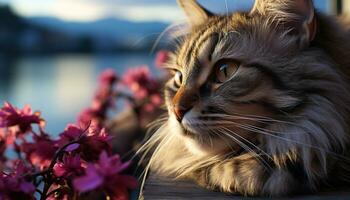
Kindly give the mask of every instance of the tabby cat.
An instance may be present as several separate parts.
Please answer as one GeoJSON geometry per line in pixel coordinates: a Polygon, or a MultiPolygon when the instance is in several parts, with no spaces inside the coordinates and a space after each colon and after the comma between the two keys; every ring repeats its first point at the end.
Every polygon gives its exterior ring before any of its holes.
{"type": "Polygon", "coordinates": [[[281,196],[316,191],[323,185],[330,185],[349,180],[350,160],[349,130],[350,112],[350,95],[348,74],[350,75],[350,36],[339,20],[315,11],[311,0],[257,0],[250,12],[237,12],[225,15],[216,15],[201,6],[194,0],[177,0],[189,19],[190,29],[183,37],[176,51],[171,54],[167,66],[173,73],[173,77],[166,83],[164,95],[169,117],[160,120],[163,124],[150,138],[142,148],[151,153],[149,164],[151,171],[167,176],[190,179],[209,189],[252,196],[281,196]]]}

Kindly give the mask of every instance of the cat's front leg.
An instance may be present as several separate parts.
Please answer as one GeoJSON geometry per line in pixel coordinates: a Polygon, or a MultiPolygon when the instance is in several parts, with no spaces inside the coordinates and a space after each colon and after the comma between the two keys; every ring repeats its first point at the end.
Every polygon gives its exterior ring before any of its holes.
{"type": "Polygon", "coordinates": [[[239,193],[244,195],[253,196],[261,195],[266,196],[276,196],[287,195],[295,191],[298,186],[297,182],[293,176],[286,170],[282,169],[278,169],[273,166],[268,166],[268,163],[258,159],[256,155],[252,154],[245,154],[240,156],[222,161],[203,169],[199,170],[194,173],[192,178],[200,185],[209,189],[218,189],[224,192],[231,193],[239,193]]]}

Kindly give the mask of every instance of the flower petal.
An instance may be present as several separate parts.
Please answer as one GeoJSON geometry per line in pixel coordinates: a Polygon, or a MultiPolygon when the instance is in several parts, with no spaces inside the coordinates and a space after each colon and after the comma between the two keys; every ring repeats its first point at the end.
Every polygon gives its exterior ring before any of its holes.
{"type": "Polygon", "coordinates": [[[71,152],[79,148],[80,146],[80,144],[78,143],[74,143],[70,145],[65,148],[66,153],[67,152],[71,152]]]}
{"type": "Polygon", "coordinates": [[[117,169],[115,173],[119,173],[123,171],[128,168],[131,163],[131,161],[127,161],[127,162],[120,164],[117,168],[117,169]]]}
{"type": "Polygon", "coordinates": [[[20,187],[19,185],[21,191],[28,194],[33,193],[35,190],[35,188],[33,184],[28,182],[23,181],[23,182],[20,183],[20,187]]]}
{"type": "Polygon", "coordinates": [[[103,182],[103,178],[100,176],[99,176],[94,167],[90,165],[91,166],[88,166],[86,173],[87,173],[85,176],[79,177],[73,180],[73,182],[74,188],[80,192],[85,192],[90,191],[99,187],[103,182]]]}
{"type": "Polygon", "coordinates": [[[63,176],[66,172],[66,170],[63,163],[56,163],[53,168],[53,173],[54,171],[55,176],[59,177],[63,176]]]}

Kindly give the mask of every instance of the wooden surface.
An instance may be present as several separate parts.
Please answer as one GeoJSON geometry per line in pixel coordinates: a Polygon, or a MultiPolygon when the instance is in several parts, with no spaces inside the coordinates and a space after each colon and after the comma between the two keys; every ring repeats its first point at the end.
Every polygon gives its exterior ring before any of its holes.
{"type": "MultiPolygon", "coordinates": [[[[142,197],[146,200],[163,200],[167,199],[172,200],[178,199],[189,200],[207,200],[211,199],[216,200],[251,200],[249,199],[259,200],[268,199],[266,198],[260,198],[244,197],[237,195],[227,195],[223,193],[217,192],[211,192],[199,187],[194,184],[190,182],[184,181],[174,181],[170,179],[162,178],[156,176],[151,174],[148,178],[142,193],[143,193],[142,197]]],[[[297,196],[289,198],[274,198],[277,199],[283,199],[287,200],[291,199],[304,200],[350,200],[350,188],[344,188],[337,191],[327,192],[322,192],[316,195],[297,196]]]]}

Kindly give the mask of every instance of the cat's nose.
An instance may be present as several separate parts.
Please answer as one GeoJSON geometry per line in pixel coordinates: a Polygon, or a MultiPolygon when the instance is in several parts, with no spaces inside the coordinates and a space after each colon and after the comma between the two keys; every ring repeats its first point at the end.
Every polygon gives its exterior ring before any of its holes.
{"type": "Polygon", "coordinates": [[[185,114],[190,110],[191,110],[192,107],[188,108],[183,107],[179,106],[176,106],[174,109],[174,111],[176,118],[179,122],[181,122],[185,114]]]}

